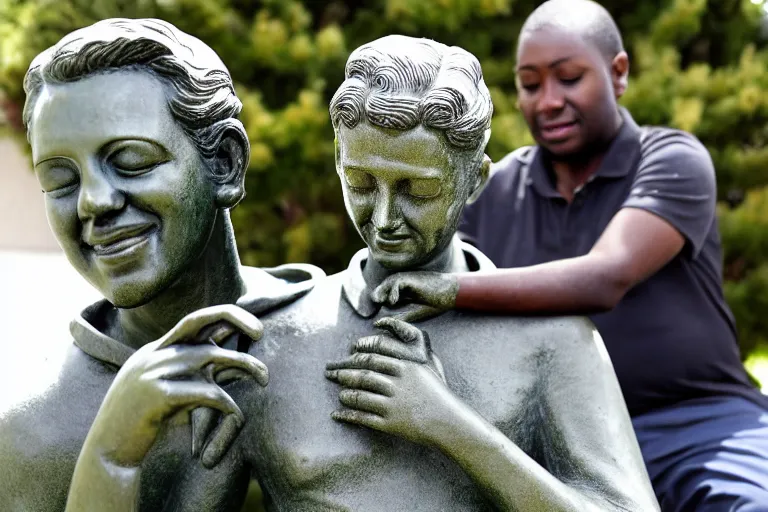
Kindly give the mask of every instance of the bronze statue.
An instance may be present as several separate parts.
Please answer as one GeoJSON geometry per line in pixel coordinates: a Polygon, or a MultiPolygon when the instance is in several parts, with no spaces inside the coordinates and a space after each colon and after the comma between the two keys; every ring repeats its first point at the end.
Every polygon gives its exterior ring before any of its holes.
{"type": "MultiPolygon", "coordinates": [[[[359,48],[349,57],[345,79],[329,107],[336,132],[337,165],[348,213],[368,247],[353,258],[347,271],[320,280],[306,297],[261,317],[265,335],[248,353],[269,367],[270,380],[266,388],[242,379],[228,390],[247,420],[222,464],[238,458],[229,479],[257,478],[264,491],[268,510],[312,511],[323,510],[385,511],[398,510],[470,511],[501,510],[658,510],[612,366],[594,326],[584,318],[509,318],[437,311],[416,306],[397,315],[373,302],[369,293],[387,277],[408,269],[444,272],[493,269],[486,257],[454,236],[463,205],[478,195],[486,180],[490,162],[483,152],[490,132],[492,104],[477,60],[465,51],[423,39],[389,36],[359,48]]],[[[90,472],[110,472],[95,465],[78,467],[83,485],[72,489],[111,506],[130,503],[130,492],[110,502],[119,474],[102,487],[89,489],[90,472]]],[[[106,436],[86,449],[82,458],[93,460],[115,442],[106,436]]],[[[106,402],[94,426],[120,417],[119,406],[106,402]]],[[[109,393],[128,395],[140,380],[117,380],[109,393]]]]}
{"type": "MultiPolygon", "coordinates": [[[[51,227],[70,262],[106,299],[90,306],[70,325],[74,341],[52,389],[10,410],[0,411],[0,508],[9,511],[63,511],[79,452],[85,441],[98,445],[105,435],[110,443],[96,462],[115,472],[87,474],[93,487],[112,482],[113,475],[132,495],[140,495],[140,509],[227,510],[240,504],[248,481],[230,479],[226,459],[214,470],[204,469],[219,461],[244,422],[243,414],[227,393],[227,384],[249,376],[263,386],[267,379],[265,366],[243,352],[262,332],[255,316],[302,297],[323,272],[306,264],[264,270],[240,266],[228,211],[244,197],[244,176],[251,147],[238,117],[241,107],[227,69],[208,46],[163,21],[111,19],[72,33],[36,58],[26,75],[24,120],[51,227]],[[140,380],[140,394],[120,394],[130,386],[109,387],[122,366],[121,381],[154,376],[153,380],[140,380]],[[103,400],[105,408],[118,408],[118,413],[88,432],[103,400]],[[217,427],[213,409],[226,414],[217,427]],[[139,348],[142,358],[130,358],[139,348]],[[193,432],[186,413],[191,410],[193,432]],[[171,488],[179,492],[169,501],[171,488]],[[224,350],[215,343],[239,350],[224,350]]],[[[70,503],[73,509],[112,510],[79,493],[70,503]]]]}

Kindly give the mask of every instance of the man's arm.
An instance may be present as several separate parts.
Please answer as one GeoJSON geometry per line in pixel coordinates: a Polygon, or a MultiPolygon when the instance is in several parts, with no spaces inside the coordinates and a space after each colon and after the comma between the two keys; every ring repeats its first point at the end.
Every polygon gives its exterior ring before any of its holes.
{"type": "Polygon", "coordinates": [[[624,208],[615,215],[594,247],[587,255],[527,267],[461,274],[457,275],[458,285],[456,308],[524,314],[529,313],[552,313],[589,314],[613,309],[629,290],[661,269],[684,248],[685,240],[678,230],[665,220],[650,212],[634,208],[624,208]]]}
{"type": "Polygon", "coordinates": [[[707,150],[693,137],[682,132],[664,131],[651,137],[645,149],[646,154],[633,182],[630,194],[588,254],[578,257],[554,261],[528,267],[448,275],[424,272],[400,273],[387,279],[372,294],[373,300],[393,306],[403,301],[417,302],[446,309],[457,308],[515,314],[590,314],[612,309],[630,289],[657,272],[676,256],[688,245],[690,257],[696,257],[703,246],[715,216],[716,190],[714,169],[707,150]]]}

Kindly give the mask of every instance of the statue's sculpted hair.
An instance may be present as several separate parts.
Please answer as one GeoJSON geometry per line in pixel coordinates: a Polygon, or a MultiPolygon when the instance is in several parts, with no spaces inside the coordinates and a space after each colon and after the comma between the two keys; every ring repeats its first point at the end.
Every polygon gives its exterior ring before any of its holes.
{"type": "Polygon", "coordinates": [[[351,129],[364,120],[378,127],[405,131],[420,125],[443,132],[450,146],[475,153],[484,150],[489,135],[493,109],[490,94],[484,82],[480,65],[473,55],[458,47],[450,47],[428,39],[391,35],[379,39],[358,48],[349,57],[346,65],[344,81],[331,100],[330,113],[334,127],[337,131],[342,124],[351,129]]]}
{"type": "MultiPolygon", "coordinates": [[[[200,40],[179,30],[165,21],[154,19],[122,19],[116,18],[101,21],[68,34],[55,45],[38,55],[31,64],[24,79],[24,89],[27,95],[23,113],[23,121],[29,134],[35,104],[44,85],[74,82],[96,74],[110,72],[127,68],[147,72],[156,77],[169,88],[168,102],[171,113],[195,145],[203,158],[207,160],[214,158],[222,138],[229,129],[238,132],[245,143],[243,165],[247,165],[250,150],[245,130],[238,118],[243,105],[236,95],[231,77],[226,67],[214,51],[200,40]]],[[[216,181],[228,182],[231,175],[213,175],[216,181]]]]}

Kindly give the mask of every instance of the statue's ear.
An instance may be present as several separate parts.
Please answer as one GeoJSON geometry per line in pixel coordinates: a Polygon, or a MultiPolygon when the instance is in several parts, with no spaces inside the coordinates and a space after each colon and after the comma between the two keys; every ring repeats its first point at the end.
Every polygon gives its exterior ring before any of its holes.
{"type": "Polygon", "coordinates": [[[491,159],[487,154],[483,154],[483,158],[478,170],[474,187],[467,201],[467,205],[477,200],[487,184],[490,172],[491,164],[491,159]]]}
{"type": "Polygon", "coordinates": [[[245,196],[245,188],[244,183],[246,170],[248,165],[249,142],[242,131],[234,129],[230,129],[223,134],[219,142],[216,154],[210,162],[214,176],[219,177],[216,181],[216,200],[218,208],[231,208],[238,204],[245,196]]]}
{"type": "Polygon", "coordinates": [[[339,144],[338,135],[334,136],[334,148],[335,166],[337,174],[341,175],[341,149],[339,144]]]}

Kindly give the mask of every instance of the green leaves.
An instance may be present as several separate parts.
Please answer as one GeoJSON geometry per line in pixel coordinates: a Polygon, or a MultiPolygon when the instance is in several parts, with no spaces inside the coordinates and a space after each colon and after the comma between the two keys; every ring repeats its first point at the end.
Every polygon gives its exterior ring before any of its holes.
{"type": "MultiPolygon", "coordinates": [[[[391,32],[427,37],[472,51],[479,59],[496,106],[488,152],[494,160],[532,140],[515,104],[514,67],[516,37],[526,16],[540,3],[536,0],[389,0],[312,2],[289,0],[0,0],[0,101],[4,102],[6,122],[19,132],[18,114],[23,103],[22,79],[32,58],[66,33],[105,17],[160,17],[208,42],[229,67],[244,105],[242,117],[252,144],[246,199],[232,212],[243,262],[253,265],[276,265],[286,261],[311,261],[331,273],[342,269],[362,243],[347,219],[334,166],[333,135],[327,110],[330,97],[341,82],[347,54],[361,44],[391,32]]],[[[618,19],[631,60],[630,87],[622,102],[641,124],[667,124],[695,133],[711,151],[718,175],[728,297],[734,308],[747,348],[768,337],[768,328],[756,313],[768,299],[768,271],[763,267],[768,251],[768,210],[762,206],[768,195],[768,107],[768,55],[760,35],[763,7],[746,0],[650,0],[643,3],[608,0],[601,2],[618,19]],[[740,207],[731,210],[725,199],[737,204],[740,197],[747,198],[740,207]]]]}

